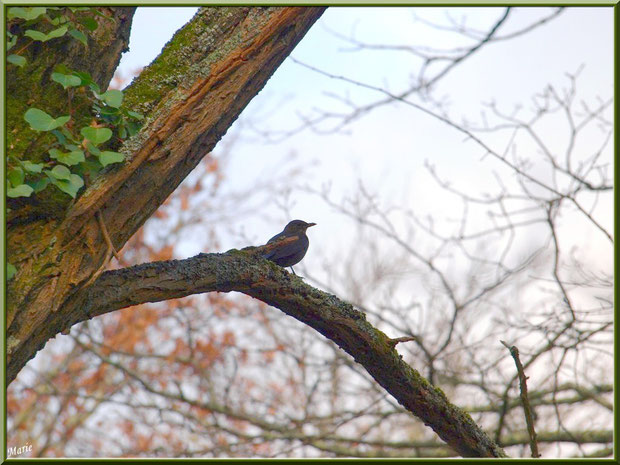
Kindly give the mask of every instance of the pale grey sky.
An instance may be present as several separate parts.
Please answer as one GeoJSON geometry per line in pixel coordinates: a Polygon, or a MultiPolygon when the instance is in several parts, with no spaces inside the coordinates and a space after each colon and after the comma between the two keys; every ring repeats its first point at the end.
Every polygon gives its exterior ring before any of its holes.
{"type": "MultiPolygon", "coordinates": [[[[300,123],[299,113],[310,116],[315,109],[343,109],[342,105],[325,93],[349,94],[357,103],[378,100],[381,95],[321,76],[287,59],[223,139],[240,136],[227,170],[226,188],[234,191],[280,171],[280,166],[294,154],[306,164],[304,180],[315,189],[328,182],[339,196],[353,191],[360,178],[387,203],[412,205],[421,212],[450,214],[451,202],[439,192],[429,195],[434,186],[423,166],[425,160],[433,162],[442,175],[463,188],[472,183],[482,189],[492,176],[491,169],[482,165],[480,147],[464,140],[463,135],[411,108],[393,104],[371,113],[348,126],[344,134],[320,135],[308,130],[276,144],[265,143],[253,133],[247,121],[262,131],[277,131],[295,127],[300,123]]],[[[494,43],[460,65],[438,84],[434,96],[446,96],[450,115],[457,121],[464,117],[472,121],[480,117],[483,102],[495,100],[500,108],[507,112],[520,105],[526,113],[531,107],[531,98],[550,84],[561,88],[568,84],[565,73],[573,73],[583,66],[579,81],[580,98],[610,98],[613,94],[613,8],[570,8],[546,25],[518,38],[494,43]]],[[[456,21],[467,18],[467,26],[485,30],[502,15],[503,8],[388,8],[368,7],[340,8],[330,7],[291,54],[294,58],[328,72],[398,91],[404,85],[418,62],[408,54],[380,51],[351,52],[347,43],[334,36],[331,31],[376,44],[407,44],[438,48],[454,46],[454,37],[413,22],[414,14],[427,20],[445,23],[447,14],[456,21]]],[[[122,73],[147,65],[159,52],[175,31],[194,15],[195,8],[139,7],[135,15],[129,53],[124,55],[120,68],[122,73]]],[[[313,197],[294,192],[292,217],[320,223],[311,232],[314,243],[322,243],[325,251],[343,247],[338,232],[346,227],[342,218],[313,197]]],[[[257,244],[279,231],[288,219],[280,209],[272,205],[256,215],[243,217],[235,227],[257,244]]],[[[549,13],[552,8],[515,8],[499,35],[506,35],[520,26],[549,13]]],[[[176,249],[180,257],[201,252],[200,234],[198,230],[194,240],[190,237],[176,249]]],[[[499,150],[503,148],[504,140],[489,134],[489,143],[499,150]]],[[[245,245],[234,241],[222,245],[224,250],[245,245]]],[[[611,212],[604,220],[610,225],[613,217],[611,212]]]]}

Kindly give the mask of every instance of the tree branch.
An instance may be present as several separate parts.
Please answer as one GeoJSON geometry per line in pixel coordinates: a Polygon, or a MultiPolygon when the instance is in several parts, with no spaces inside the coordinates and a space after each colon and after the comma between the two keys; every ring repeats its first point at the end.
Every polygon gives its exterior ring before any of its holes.
{"type": "Polygon", "coordinates": [[[533,458],[539,458],[540,454],[538,450],[537,437],[534,425],[534,414],[529,400],[527,386],[527,381],[528,377],[525,374],[524,369],[519,357],[519,352],[517,346],[509,346],[505,341],[500,341],[504,346],[508,348],[515,362],[519,378],[520,386],[520,394],[523,405],[527,428],[527,431],[530,439],[529,443],[530,443],[531,454],[533,458]]]}
{"type": "Polygon", "coordinates": [[[148,302],[156,302],[201,293],[238,291],[278,308],[289,315],[310,326],[337,344],[366,369],[370,375],[407,409],[429,426],[449,445],[462,456],[491,457],[506,457],[505,452],[486,435],[463,410],[451,404],[441,390],[434,387],[415,370],[405,363],[395,349],[391,339],[368,323],[365,315],[333,295],[314,288],[276,265],[260,257],[270,245],[220,253],[200,254],[189,259],[153,262],[103,273],[90,287],[74,295],[66,304],[64,316],[53,315],[47,326],[53,331],[60,332],[81,321],[119,309],[148,302]]]}

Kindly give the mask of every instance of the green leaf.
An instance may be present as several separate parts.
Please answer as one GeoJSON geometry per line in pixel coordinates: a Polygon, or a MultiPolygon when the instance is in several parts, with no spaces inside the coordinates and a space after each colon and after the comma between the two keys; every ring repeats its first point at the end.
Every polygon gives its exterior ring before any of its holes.
{"type": "Polygon", "coordinates": [[[127,114],[132,117],[139,120],[141,120],[145,117],[142,114],[134,111],[129,110],[128,112],[127,110],[127,114]]]}
{"type": "Polygon", "coordinates": [[[66,115],[68,116],[62,116],[55,119],[58,128],[59,127],[63,126],[70,120],[70,116],[66,115]]]}
{"type": "Polygon", "coordinates": [[[83,127],[80,131],[83,136],[90,141],[96,146],[109,140],[112,135],[112,131],[108,128],[83,127]]]}
{"type": "Polygon", "coordinates": [[[34,180],[28,181],[27,184],[30,185],[33,189],[35,193],[37,193],[43,190],[49,185],[50,181],[51,180],[47,177],[41,177],[41,178],[34,180]]]}
{"type": "Polygon", "coordinates": [[[68,31],[68,27],[67,26],[63,26],[54,30],[53,30],[47,34],[47,40],[54,38],[62,37],[68,31]]]}
{"type": "Polygon", "coordinates": [[[80,150],[76,150],[66,153],[56,149],[49,150],[51,158],[55,159],[62,163],[66,165],[71,166],[81,163],[81,162],[85,161],[84,151],[80,150]]]}
{"type": "Polygon", "coordinates": [[[67,144],[67,140],[65,135],[60,131],[56,130],[51,130],[52,134],[56,137],[59,143],[64,146],[67,144]]]}
{"type": "Polygon", "coordinates": [[[26,184],[21,184],[17,186],[7,189],[7,197],[11,198],[24,197],[28,197],[33,193],[33,188],[26,184]]]}
{"type": "Polygon", "coordinates": [[[14,167],[8,171],[7,178],[13,187],[16,187],[24,183],[25,175],[24,171],[19,167],[14,167]]]}
{"type": "Polygon", "coordinates": [[[46,34],[35,30],[29,29],[24,32],[24,35],[33,39],[37,41],[45,42],[49,40],[63,36],[67,32],[68,28],[67,26],[61,26],[61,27],[53,30],[46,34]]]}
{"type": "Polygon", "coordinates": [[[64,89],[67,89],[68,87],[79,86],[81,85],[81,80],[78,76],[70,75],[54,72],[51,76],[52,80],[62,85],[64,89]]]}
{"type": "Polygon", "coordinates": [[[48,154],[49,152],[51,158],[56,159],[58,158],[58,156],[62,155],[63,152],[60,150],[56,148],[53,148],[48,151],[48,154]]]}
{"type": "Polygon", "coordinates": [[[8,9],[8,19],[17,18],[25,19],[27,21],[33,20],[46,13],[46,7],[24,7],[26,8],[18,7],[13,7],[8,9]]]}
{"type": "Polygon", "coordinates": [[[91,17],[82,17],[84,18],[79,18],[78,20],[84,27],[90,31],[95,31],[98,27],[98,23],[91,17]]]}
{"type": "Polygon", "coordinates": [[[102,115],[107,116],[115,116],[119,114],[120,110],[119,108],[112,107],[107,105],[103,107],[98,107],[94,104],[93,107],[97,107],[96,110],[97,111],[102,115]]]}
{"type": "Polygon", "coordinates": [[[41,173],[42,170],[45,165],[41,163],[33,163],[30,161],[26,160],[20,163],[22,164],[22,165],[27,172],[32,173],[41,173]]]}
{"type": "Polygon", "coordinates": [[[52,184],[56,185],[60,190],[68,194],[75,199],[77,193],[84,184],[83,180],[80,176],[75,174],[71,174],[69,179],[52,179],[52,184]]]}
{"type": "Polygon", "coordinates": [[[24,119],[30,124],[31,128],[37,131],[49,131],[61,126],[70,120],[70,116],[63,116],[55,119],[45,112],[37,108],[31,108],[25,112],[24,119]]]}
{"type": "Polygon", "coordinates": [[[12,279],[15,275],[17,271],[16,267],[12,264],[8,262],[7,261],[6,270],[6,279],[8,280],[12,279]]]}
{"type": "Polygon", "coordinates": [[[54,72],[60,73],[63,74],[74,74],[74,71],[73,71],[66,66],[65,64],[61,63],[54,67],[54,72]]]}
{"type": "Polygon", "coordinates": [[[17,36],[7,31],[7,37],[6,48],[7,52],[9,50],[16,44],[17,40],[17,36]]]}
{"type": "Polygon", "coordinates": [[[141,128],[141,124],[137,122],[131,122],[127,124],[127,130],[130,136],[132,136],[136,134],[140,129],[141,128]]]}
{"type": "Polygon", "coordinates": [[[36,108],[31,108],[24,113],[24,119],[29,123],[32,129],[40,131],[45,131],[55,129],[55,119],[51,116],[45,112],[36,108]]]}
{"type": "Polygon", "coordinates": [[[57,165],[50,170],[45,170],[45,173],[52,177],[52,182],[55,180],[69,180],[71,175],[70,170],[65,166],[61,165],[57,165]]]}
{"type": "Polygon", "coordinates": [[[101,165],[105,167],[110,164],[122,162],[125,158],[123,154],[118,152],[110,151],[104,151],[98,156],[101,165]]]}
{"type": "Polygon", "coordinates": [[[33,39],[34,40],[39,41],[43,41],[43,42],[48,40],[48,38],[46,34],[39,31],[29,29],[24,32],[24,35],[33,39]]]}
{"type": "Polygon", "coordinates": [[[113,21],[114,21],[114,19],[107,16],[100,11],[99,10],[98,8],[92,7],[86,7],[88,8],[84,8],[95,15],[100,17],[106,20],[113,21]]]}
{"type": "Polygon", "coordinates": [[[87,140],[86,145],[86,147],[90,153],[96,156],[98,156],[102,153],[101,152],[91,141],[87,140]]]}
{"type": "Polygon", "coordinates": [[[10,54],[12,55],[7,56],[7,61],[17,66],[22,67],[26,64],[27,60],[22,56],[14,54],[10,54]]]}
{"type": "Polygon", "coordinates": [[[54,25],[64,24],[65,23],[69,21],[69,19],[66,15],[62,15],[58,17],[50,20],[50,22],[54,25]]]}
{"type": "Polygon", "coordinates": [[[83,45],[87,47],[88,45],[87,38],[85,34],[80,31],[76,29],[72,29],[68,31],[70,35],[82,43],[83,45]]]}
{"type": "Polygon", "coordinates": [[[108,105],[115,108],[120,108],[123,98],[123,94],[120,90],[112,89],[98,96],[102,100],[108,105]]]}
{"type": "Polygon", "coordinates": [[[100,163],[97,158],[90,157],[86,159],[86,161],[80,164],[73,168],[76,173],[83,175],[87,175],[93,178],[99,173],[102,168],[100,163]]]}

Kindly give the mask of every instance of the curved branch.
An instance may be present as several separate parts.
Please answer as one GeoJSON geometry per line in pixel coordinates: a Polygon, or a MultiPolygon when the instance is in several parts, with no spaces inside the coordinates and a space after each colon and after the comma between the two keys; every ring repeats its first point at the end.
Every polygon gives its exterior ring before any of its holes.
{"type": "Polygon", "coordinates": [[[260,257],[268,246],[219,253],[201,254],[188,259],[154,262],[105,272],[88,288],[75,294],[66,304],[62,317],[53,315],[48,324],[50,331],[60,332],[81,321],[119,309],[148,302],[156,302],[206,292],[241,292],[275,307],[313,328],[337,344],[363,366],[373,378],[406,408],[434,430],[446,443],[463,456],[492,457],[506,457],[505,452],[486,435],[464,411],[450,403],[442,391],[434,387],[415,370],[403,361],[388,337],[369,323],[364,314],[335,296],[314,288],[276,265],[260,257]]]}

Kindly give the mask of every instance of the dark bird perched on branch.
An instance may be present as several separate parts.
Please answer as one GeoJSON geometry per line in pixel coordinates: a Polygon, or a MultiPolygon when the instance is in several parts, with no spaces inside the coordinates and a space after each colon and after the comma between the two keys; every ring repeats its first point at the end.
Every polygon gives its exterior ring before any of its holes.
{"type": "Polygon", "coordinates": [[[283,231],[270,239],[267,244],[275,243],[287,238],[296,238],[296,241],[286,241],[280,247],[276,247],[262,256],[282,267],[290,267],[295,275],[292,265],[296,264],[301,261],[305,255],[309,245],[309,240],[306,234],[306,229],[317,224],[315,223],[309,223],[299,220],[293,220],[287,224],[283,231]]]}

